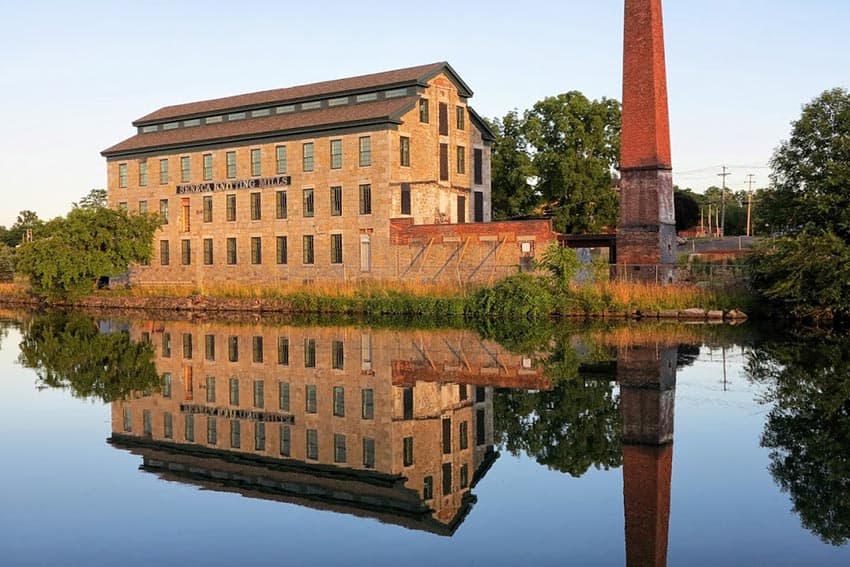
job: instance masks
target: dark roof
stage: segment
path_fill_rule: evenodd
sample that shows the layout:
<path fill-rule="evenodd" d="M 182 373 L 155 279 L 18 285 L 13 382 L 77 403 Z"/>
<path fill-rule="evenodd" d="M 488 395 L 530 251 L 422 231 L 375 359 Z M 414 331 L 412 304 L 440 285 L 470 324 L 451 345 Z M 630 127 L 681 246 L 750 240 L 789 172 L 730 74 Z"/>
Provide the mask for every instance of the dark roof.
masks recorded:
<path fill-rule="evenodd" d="M 496 137 L 494 132 L 482 117 L 470 107 L 468 109 L 472 120 L 481 132 L 483 140 L 492 142 L 495 141 Z"/>
<path fill-rule="evenodd" d="M 168 130 L 135 135 L 101 152 L 106 157 L 119 156 L 145 150 L 164 150 L 198 144 L 233 142 L 248 138 L 254 139 L 265 136 L 270 137 L 303 132 L 319 132 L 324 130 L 387 123 L 400 123 L 402 115 L 414 106 L 417 97 L 403 97 L 394 99 L 278 115 Z"/>
<path fill-rule="evenodd" d="M 181 118 L 187 118 L 225 111 L 235 111 L 283 103 L 289 103 L 309 99 L 323 98 L 331 96 L 398 87 L 406 85 L 426 85 L 429 80 L 444 69 L 456 83 L 461 96 L 470 97 L 473 93 L 447 62 L 438 62 L 426 65 L 292 87 L 258 92 L 164 107 L 136 120 L 132 125 L 137 126 Z"/>

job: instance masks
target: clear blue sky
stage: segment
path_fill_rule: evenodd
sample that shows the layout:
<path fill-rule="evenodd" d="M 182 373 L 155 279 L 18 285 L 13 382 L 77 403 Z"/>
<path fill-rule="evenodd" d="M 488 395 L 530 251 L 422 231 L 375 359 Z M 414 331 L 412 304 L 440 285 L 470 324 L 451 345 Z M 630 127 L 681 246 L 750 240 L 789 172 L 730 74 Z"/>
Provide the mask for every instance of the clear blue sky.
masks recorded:
<path fill-rule="evenodd" d="M 592 97 L 621 97 L 623 0 L 488 2 L 433 1 L 420 3 L 346 1 L 229 3 L 201 2 L 19 2 L 0 0 L 4 23 L 0 41 L 0 120 L 1 224 L 10 225 L 20 209 L 34 209 L 43 219 L 62 214 L 92 187 L 105 187 L 105 162 L 99 151 L 133 134 L 131 121 L 164 105 L 313 82 L 443 60 L 449 61 L 476 93 L 471 104 L 486 117 L 500 116 L 512 109 L 524 110 L 543 97 L 576 89 Z M 850 86 L 850 3 L 845 0 L 665 0 L 665 17 L 673 155 L 677 184 L 701 190 L 717 181 L 720 164 L 732 165 L 731 187 L 743 189 L 746 173 L 756 173 L 759 186 L 767 183 L 766 163 L 805 103 L 827 88 Z"/>

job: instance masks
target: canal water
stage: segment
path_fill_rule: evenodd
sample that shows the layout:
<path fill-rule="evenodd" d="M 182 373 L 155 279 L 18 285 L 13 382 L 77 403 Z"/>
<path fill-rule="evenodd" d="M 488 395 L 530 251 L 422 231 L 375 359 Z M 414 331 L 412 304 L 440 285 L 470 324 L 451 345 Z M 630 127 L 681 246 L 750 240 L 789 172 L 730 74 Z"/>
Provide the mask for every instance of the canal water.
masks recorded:
<path fill-rule="evenodd" d="M 687 565 L 849 565 L 850 559 L 850 374 L 846 362 L 850 339 L 807 333 L 764 333 L 750 326 L 567 324 L 539 327 L 482 325 L 477 329 L 422 329 L 398 322 L 303 321 L 239 318 L 217 321 L 179 316 L 8 312 L 0 318 L 0 565 Z"/>

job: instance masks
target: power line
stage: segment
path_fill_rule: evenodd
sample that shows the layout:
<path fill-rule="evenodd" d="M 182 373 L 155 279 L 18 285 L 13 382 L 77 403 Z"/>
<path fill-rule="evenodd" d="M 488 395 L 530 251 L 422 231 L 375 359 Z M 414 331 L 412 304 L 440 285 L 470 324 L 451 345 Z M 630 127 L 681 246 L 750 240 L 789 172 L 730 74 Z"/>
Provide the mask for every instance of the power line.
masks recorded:
<path fill-rule="evenodd" d="M 721 204 L 722 209 L 721 216 L 720 236 L 722 237 L 725 236 L 725 219 L 726 207 L 725 203 L 726 183 L 726 177 L 732 174 L 727 171 L 727 166 L 723 165 L 722 168 L 722 173 L 718 174 L 718 176 L 722 177 Z"/>

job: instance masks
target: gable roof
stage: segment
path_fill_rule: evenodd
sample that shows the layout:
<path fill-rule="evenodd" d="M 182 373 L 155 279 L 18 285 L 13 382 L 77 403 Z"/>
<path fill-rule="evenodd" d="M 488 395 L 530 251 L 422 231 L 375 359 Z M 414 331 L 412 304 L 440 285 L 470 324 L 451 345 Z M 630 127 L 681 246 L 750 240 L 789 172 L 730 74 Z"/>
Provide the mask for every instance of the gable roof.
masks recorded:
<path fill-rule="evenodd" d="M 472 97 L 472 91 L 447 62 L 438 62 L 425 65 L 291 87 L 257 92 L 163 107 L 134 121 L 133 125 L 138 126 L 182 118 L 190 118 L 225 111 L 240 111 L 258 107 L 340 95 L 415 85 L 426 86 L 428 81 L 441 72 L 445 71 L 455 84 L 461 97 Z"/>
<path fill-rule="evenodd" d="M 326 108 L 319 110 L 224 122 L 135 135 L 101 152 L 104 157 L 116 157 L 152 150 L 160 151 L 202 145 L 237 142 L 249 139 L 253 141 L 265 137 L 273 138 L 293 134 L 386 124 L 400 124 L 402 116 L 415 106 L 417 97 L 408 96 L 400 98 L 353 105 Z"/>

